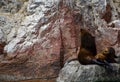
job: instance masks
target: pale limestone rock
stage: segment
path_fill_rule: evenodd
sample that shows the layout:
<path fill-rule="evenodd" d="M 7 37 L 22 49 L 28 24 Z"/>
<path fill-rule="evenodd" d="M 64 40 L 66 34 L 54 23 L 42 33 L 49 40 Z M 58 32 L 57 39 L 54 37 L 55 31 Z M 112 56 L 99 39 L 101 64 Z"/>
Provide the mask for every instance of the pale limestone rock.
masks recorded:
<path fill-rule="evenodd" d="M 23 41 L 22 43 L 19 42 L 20 44 L 18 46 L 18 42 L 14 42 L 16 43 L 12 43 L 15 41 L 8 42 L 10 43 L 5 47 L 5 51 L 9 54 L 10 50 L 16 50 L 17 52 L 17 49 L 26 49 L 24 48 L 28 49 L 28 47 L 24 47 L 27 45 L 31 46 L 35 43 L 31 42 L 33 41 L 33 39 L 39 40 L 37 38 L 36 32 L 37 34 L 38 30 L 42 31 L 42 30 L 47 28 L 49 24 L 48 25 L 44 25 L 40 27 L 42 28 L 36 27 L 34 26 L 37 25 L 38 22 L 41 18 L 41 23 L 43 23 L 47 22 L 47 18 L 48 20 L 52 15 L 53 17 L 54 13 L 50 13 L 52 14 L 46 18 L 45 19 L 44 13 L 48 11 L 53 6 L 57 7 L 56 3 L 58 4 L 59 1 L 55 0 L 56 1 L 46 1 L 46 2 L 42 0 L 30 0 L 29 3 L 28 8 L 28 12 L 31 12 L 33 10 L 35 11 L 34 14 L 27 16 L 24 18 L 23 23 L 22 21 L 20 27 L 17 31 L 16 37 L 17 39 L 21 39 L 19 40 L 20 42 L 21 40 L 22 39 L 24 39 L 25 42 L 26 40 L 25 45 Z M 40 6 L 36 8 L 38 9 L 31 8 L 32 5 L 35 5 Z M 10 51 L 13 52 L 15 53 L 15 51 Z M 12 48 L 12 44 L 14 44 L 13 46 Z M 32 44 L 29 44 L 30 42 Z M 42 5 L 40 4 L 43 3 Z M 13 47 L 16 46 L 18 47 Z M 23 50 L 18 50 L 21 51 Z"/>
<path fill-rule="evenodd" d="M 0 30 L 0 43 L 5 41 L 6 40 L 3 32 L 1 28 Z"/>
<path fill-rule="evenodd" d="M 112 81 L 117 82 L 120 80 L 119 76 L 120 78 L 120 65 L 118 64 L 114 64 L 112 65 L 114 69 L 114 71 L 109 71 L 109 70 L 97 65 L 80 65 L 78 61 L 73 61 L 71 62 L 66 64 L 62 69 L 59 74 L 59 77 L 57 78 L 57 82 L 94 82 L 101 81 L 99 82 L 106 81 L 104 82 L 108 81 Z M 113 78 L 110 78 L 111 77 Z"/>
<path fill-rule="evenodd" d="M 108 25 L 112 27 L 113 24 L 113 28 L 114 27 L 118 29 L 120 29 L 120 20 L 115 20 L 113 21 Z"/>
<path fill-rule="evenodd" d="M 10 45 L 6 45 L 4 50 L 8 53 L 12 53 L 17 50 L 17 45 L 15 44 L 17 44 L 22 40 L 20 38 L 16 38 L 12 40 L 9 44 Z"/>

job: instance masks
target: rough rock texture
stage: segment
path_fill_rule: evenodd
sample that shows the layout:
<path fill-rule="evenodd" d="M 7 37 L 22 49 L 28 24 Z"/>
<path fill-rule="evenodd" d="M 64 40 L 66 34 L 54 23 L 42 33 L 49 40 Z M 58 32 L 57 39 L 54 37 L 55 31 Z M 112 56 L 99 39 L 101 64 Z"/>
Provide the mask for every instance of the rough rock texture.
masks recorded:
<path fill-rule="evenodd" d="M 120 4 L 119 0 L 1 0 L 0 3 L 0 58 L 0 79 L 3 80 L 16 80 L 31 79 L 38 78 L 42 79 L 44 78 L 48 79 L 56 77 L 58 74 L 60 69 L 63 65 L 66 60 L 76 57 L 79 50 L 80 43 L 80 39 L 79 34 L 80 28 L 85 28 L 83 29 L 89 30 L 90 33 L 96 37 L 96 41 L 98 53 L 105 47 L 109 46 L 113 46 L 116 50 L 116 54 L 119 58 L 118 57 L 117 61 L 120 62 L 120 21 L 120 10 L 119 6 Z"/>
<path fill-rule="evenodd" d="M 120 65 L 116 64 L 114 64 L 112 65 L 114 69 L 114 71 L 111 71 L 102 67 L 95 65 L 80 65 L 78 61 L 74 61 L 73 63 L 73 61 L 65 65 L 63 69 L 61 70 L 58 79 L 57 77 L 57 82 L 119 82 L 120 80 Z"/>

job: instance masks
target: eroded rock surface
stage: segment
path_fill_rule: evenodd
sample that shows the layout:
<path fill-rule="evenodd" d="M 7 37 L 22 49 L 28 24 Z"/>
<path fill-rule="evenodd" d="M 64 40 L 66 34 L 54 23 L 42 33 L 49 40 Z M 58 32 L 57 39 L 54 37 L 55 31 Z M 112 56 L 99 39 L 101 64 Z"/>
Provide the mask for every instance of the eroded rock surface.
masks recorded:
<path fill-rule="evenodd" d="M 80 65 L 78 61 L 73 61 L 69 63 L 64 66 L 60 72 L 58 79 L 57 77 L 57 82 L 111 82 L 109 81 L 115 82 L 119 82 L 120 80 L 120 66 L 119 64 L 115 64 L 111 65 L 113 66 L 113 70 L 115 71 L 111 71 L 100 66 L 96 65 Z"/>
<path fill-rule="evenodd" d="M 2 53 L 0 57 L 0 73 L 1 77 L 0 79 L 9 80 L 21 80 L 25 79 L 44 78 L 53 78 L 58 76 L 59 71 L 63 65 L 66 60 L 77 57 L 77 53 L 79 50 L 80 42 L 80 38 L 79 31 L 80 33 L 80 28 L 83 28 L 89 31 L 92 35 L 96 37 L 96 41 L 98 53 L 103 49 L 105 48 L 103 47 L 111 46 L 115 48 L 116 54 L 118 57 L 117 61 L 120 62 L 120 27 L 120 19 L 119 4 L 120 4 L 119 0 L 1 0 L 0 3 L 0 53 Z M 109 14 L 109 16 L 106 15 Z M 5 43 L 4 45 L 2 44 Z"/>

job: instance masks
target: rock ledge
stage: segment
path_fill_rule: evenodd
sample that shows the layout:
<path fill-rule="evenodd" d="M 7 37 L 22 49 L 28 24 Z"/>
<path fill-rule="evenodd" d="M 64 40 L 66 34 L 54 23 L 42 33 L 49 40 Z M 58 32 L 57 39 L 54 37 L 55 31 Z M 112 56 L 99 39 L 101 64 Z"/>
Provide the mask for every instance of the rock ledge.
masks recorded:
<path fill-rule="evenodd" d="M 97 65 L 80 65 L 78 61 L 73 61 L 67 64 L 65 64 L 65 65 L 62 70 L 61 69 L 58 79 L 57 77 L 57 82 L 99 82 L 97 81 L 101 82 L 106 81 L 104 82 L 108 81 L 107 82 L 109 81 L 112 82 L 110 81 L 119 82 L 120 80 L 120 64 L 112 64 L 113 67 L 115 72 L 112 72 L 104 68 Z"/>

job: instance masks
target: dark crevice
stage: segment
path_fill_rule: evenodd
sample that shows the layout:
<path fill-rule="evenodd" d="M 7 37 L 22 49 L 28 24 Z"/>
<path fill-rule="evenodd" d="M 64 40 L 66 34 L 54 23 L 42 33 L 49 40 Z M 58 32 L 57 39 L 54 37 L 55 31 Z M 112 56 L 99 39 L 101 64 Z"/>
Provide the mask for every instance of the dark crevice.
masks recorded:
<path fill-rule="evenodd" d="M 107 4 L 105 13 L 103 14 L 102 19 L 103 19 L 108 23 L 112 22 L 111 21 L 112 15 L 112 11 L 111 13 L 112 9 L 110 5 L 111 4 Z"/>
<path fill-rule="evenodd" d="M 4 48 L 6 44 L 7 43 L 3 42 L 1 43 L 0 44 L 0 55 L 4 54 Z"/>
<path fill-rule="evenodd" d="M 59 28 L 60 32 L 61 45 L 60 52 L 60 67 L 62 68 L 64 65 L 64 57 L 65 52 L 64 48 L 65 50 L 64 46 L 62 34 L 62 32 L 61 28 Z"/>

